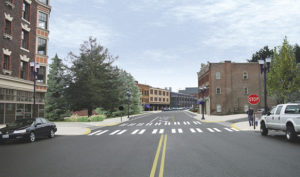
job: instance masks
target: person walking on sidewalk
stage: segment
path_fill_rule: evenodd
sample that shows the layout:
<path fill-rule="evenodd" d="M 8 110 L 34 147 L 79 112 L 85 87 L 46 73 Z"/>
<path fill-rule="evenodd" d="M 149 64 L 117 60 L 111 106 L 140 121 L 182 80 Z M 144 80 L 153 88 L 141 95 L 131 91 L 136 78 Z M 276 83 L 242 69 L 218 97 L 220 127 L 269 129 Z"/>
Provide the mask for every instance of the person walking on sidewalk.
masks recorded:
<path fill-rule="evenodd" d="M 252 110 L 250 106 L 247 112 L 248 116 L 249 126 L 252 126 L 253 124 L 253 117 L 254 111 L 253 108 Z"/>

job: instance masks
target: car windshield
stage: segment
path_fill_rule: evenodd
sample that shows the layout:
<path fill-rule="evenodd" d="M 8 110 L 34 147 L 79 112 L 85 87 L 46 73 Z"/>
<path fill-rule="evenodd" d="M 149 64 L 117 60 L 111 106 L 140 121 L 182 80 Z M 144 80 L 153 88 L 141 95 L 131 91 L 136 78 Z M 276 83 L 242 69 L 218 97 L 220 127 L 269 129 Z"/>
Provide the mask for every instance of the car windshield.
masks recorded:
<path fill-rule="evenodd" d="M 32 124 L 34 120 L 32 119 L 19 119 L 21 120 L 17 120 L 14 122 L 10 123 L 6 126 L 11 127 L 21 126 L 28 125 Z"/>

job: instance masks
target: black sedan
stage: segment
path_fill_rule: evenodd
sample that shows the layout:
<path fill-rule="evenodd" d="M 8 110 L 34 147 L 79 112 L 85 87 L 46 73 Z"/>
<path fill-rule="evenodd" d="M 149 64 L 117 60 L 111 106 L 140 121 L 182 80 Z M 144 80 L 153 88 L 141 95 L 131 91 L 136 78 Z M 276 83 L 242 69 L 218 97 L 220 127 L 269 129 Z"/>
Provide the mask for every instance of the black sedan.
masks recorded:
<path fill-rule="evenodd" d="M 25 140 L 29 142 L 34 142 L 37 138 L 46 137 L 53 138 L 57 129 L 55 124 L 51 122 L 50 123 L 47 119 L 41 118 L 36 118 L 34 119 L 22 119 L 16 120 L 16 121 L 6 125 L 7 126 L 1 129 L 0 130 L 0 142 L 4 142 L 12 140 Z"/>

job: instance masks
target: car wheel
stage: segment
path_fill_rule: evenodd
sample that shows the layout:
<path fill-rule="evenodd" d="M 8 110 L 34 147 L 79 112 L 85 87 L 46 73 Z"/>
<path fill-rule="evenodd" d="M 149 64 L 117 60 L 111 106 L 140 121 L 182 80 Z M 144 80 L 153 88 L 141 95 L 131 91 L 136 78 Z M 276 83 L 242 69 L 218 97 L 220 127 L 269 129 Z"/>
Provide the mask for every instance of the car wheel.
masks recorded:
<path fill-rule="evenodd" d="M 266 127 L 264 122 L 262 122 L 260 127 L 260 131 L 262 136 L 267 136 L 268 132 L 268 129 Z"/>
<path fill-rule="evenodd" d="M 55 135 L 55 133 L 53 129 L 51 129 L 49 133 L 49 138 L 53 138 Z"/>
<path fill-rule="evenodd" d="M 292 125 L 288 125 L 286 131 L 286 137 L 288 141 L 293 142 L 296 140 L 297 135 L 295 131 L 293 126 Z"/>
<path fill-rule="evenodd" d="M 36 138 L 35 133 L 34 132 L 30 132 L 29 139 L 29 141 L 30 143 L 35 142 Z"/>

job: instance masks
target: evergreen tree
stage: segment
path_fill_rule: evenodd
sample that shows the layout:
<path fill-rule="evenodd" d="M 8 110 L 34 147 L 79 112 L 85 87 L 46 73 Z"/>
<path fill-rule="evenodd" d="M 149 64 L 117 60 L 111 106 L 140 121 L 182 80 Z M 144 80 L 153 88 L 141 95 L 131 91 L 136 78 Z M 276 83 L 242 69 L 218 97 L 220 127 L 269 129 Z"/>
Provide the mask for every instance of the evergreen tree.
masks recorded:
<path fill-rule="evenodd" d="M 64 95 L 65 86 L 64 67 L 62 63 L 62 60 L 58 58 L 57 54 L 52 60 L 53 61 L 51 65 L 49 66 L 50 68 L 50 72 L 48 76 L 48 87 L 47 92 L 45 98 L 45 104 L 46 102 L 45 109 L 45 117 L 49 119 L 50 120 L 63 120 L 63 118 L 69 115 L 68 107 L 67 103 L 65 99 L 65 93 Z"/>
<path fill-rule="evenodd" d="M 258 60 L 262 59 L 264 60 L 269 57 L 272 57 L 273 53 L 273 51 L 271 50 L 269 50 L 268 46 L 264 46 L 263 48 L 258 51 L 254 54 L 252 55 L 252 59 L 247 61 L 250 62 L 258 62 Z"/>
<path fill-rule="evenodd" d="M 296 63 L 300 63 L 300 47 L 297 43 L 294 47 L 295 56 L 296 62 Z"/>
<path fill-rule="evenodd" d="M 300 79 L 299 74 L 300 76 L 300 70 L 295 61 L 295 55 L 292 46 L 288 43 L 287 38 L 285 38 L 282 46 L 275 48 L 271 64 L 270 72 L 268 73 L 267 80 L 268 89 L 269 93 L 277 98 L 278 102 L 285 103 L 289 101 L 294 101 L 299 97 Z"/>

